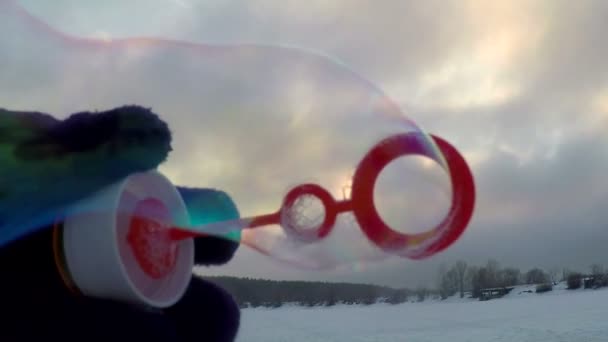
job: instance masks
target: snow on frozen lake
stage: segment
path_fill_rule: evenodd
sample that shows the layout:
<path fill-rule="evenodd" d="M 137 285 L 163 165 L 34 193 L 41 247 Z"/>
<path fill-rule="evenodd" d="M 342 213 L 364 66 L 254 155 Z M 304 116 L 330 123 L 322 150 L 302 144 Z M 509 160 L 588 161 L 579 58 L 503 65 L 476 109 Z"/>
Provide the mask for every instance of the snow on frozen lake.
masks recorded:
<path fill-rule="evenodd" d="M 546 342 L 608 341 L 608 290 L 580 290 L 570 291 L 559 289 L 543 294 L 519 294 L 523 288 L 516 288 L 505 298 L 482 302 L 466 299 L 449 299 L 444 302 L 431 301 L 420 303 L 407 303 L 393 306 L 382 304 L 367 306 L 337 306 L 329 308 L 315 308 L 287 307 L 276 309 L 259 308 L 242 310 L 242 324 L 237 342 L 306 342 L 319 341 L 386 342 L 393 341 L 406 342 L 439 341 L 460 342 L 523 341 Z"/>

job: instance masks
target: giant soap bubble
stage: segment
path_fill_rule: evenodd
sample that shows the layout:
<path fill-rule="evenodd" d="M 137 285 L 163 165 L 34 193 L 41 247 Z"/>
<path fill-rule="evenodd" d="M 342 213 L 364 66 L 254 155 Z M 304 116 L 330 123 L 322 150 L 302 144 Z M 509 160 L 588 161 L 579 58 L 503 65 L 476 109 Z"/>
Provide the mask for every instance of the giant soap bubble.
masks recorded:
<path fill-rule="evenodd" d="M 58 31 L 32 16 L 11 1 L 1 0 L 0 5 L 0 32 L 8 33 L 0 36 L 0 107 L 47 112 L 61 118 L 79 111 L 101 111 L 126 105 L 148 107 L 170 126 L 173 137 L 171 157 L 158 168 L 175 184 L 222 189 L 238 205 L 242 220 L 217 221 L 195 226 L 182 222 L 159 222 L 168 232 L 160 237 L 168 245 L 198 235 L 215 235 L 232 239 L 238 231 L 241 243 L 274 259 L 299 267 L 317 269 L 374 261 L 393 256 L 417 259 L 428 257 L 447 248 L 464 232 L 473 212 L 475 193 L 473 178 L 466 162 L 455 147 L 438 135 L 428 133 L 404 115 L 400 107 L 375 86 L 336 59 L 302 48 L 268 45 L 212 45 L 156 38 L 96 39 L 75 37 Z M 98 201 L 85 201 L 66 210 L 71 215 L 95 215 L 111 209 Z M 32 220 L 30 231 L 60 219 L 60 211 Z M 145 215 L 146 210 L 120 213 L 138 220 L 156 221 L 169 215 Z M 0 222 L 0 241 L 7 243 L 9 229 L 23 229 L 26 222 L 14 222 L 12 226 Z M 204 217 L 213 213 L 190 213 Z"/>

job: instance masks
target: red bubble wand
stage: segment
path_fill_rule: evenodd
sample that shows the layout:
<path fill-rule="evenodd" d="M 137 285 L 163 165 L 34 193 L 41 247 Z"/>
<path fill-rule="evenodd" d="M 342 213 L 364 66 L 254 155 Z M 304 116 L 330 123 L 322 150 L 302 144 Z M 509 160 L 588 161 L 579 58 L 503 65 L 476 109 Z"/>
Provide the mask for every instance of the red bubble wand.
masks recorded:
<path fill-rule="evenodd" d="M 327 237 L 333 229 L 338 214 L 352 212 L 364 234 L 375 245 L 386 252 L 413 259 L 422 259 L 433 255 L 445 249 L 455 242 L 463 233 L 472 217 L 475 201 L 475 187 L 472 174 L 465 160 L 457 150 L 445 140 L 436 136 L 430 135 L 444 158 L 453 188 L 451 206 L 449 212 L 439 224 L 426 232 L 413 234 L 402 233 L 393 229 L 383 220 L 378 212 L 373 199 L 374 188 L 379 175 L 386 166 L 399 157 L 410 155 L 421 155 L 433 158 L 428 152 L 428 142 L 421 138 L 420 133 L 401 133 L 386 138 L 375 145 L 360 162 L 354 174 L 350 199 L 338 201 L 324 188 L 316 184 L 308 183 L 297 186 L 287 193 L 279 210 L 269 214 L 218 222 L 192 228 L 170 227 L 167 234 L 163 234 L 166 253 L 158 253 L 159 244 L 155 244 L 155 255 L 161 257 L 167 253 L 174 253 L 174 242 L 190 238 L 215 234 L 221 235 L 236 230 L 251 229 L 271 225 L 280 225 L 286 233 L 302 242 L 311 243 Z M 307 197 L 313 197 L 322 204 L 324 211 L 323 220 L 319 223 L 311 225 L 298 219 L 298 203 Z M 131 227 L 148 226 L 150 219 L 143 217 L 133 217 L 135 224 Z M 138 254 L 151 255 L 150 251 L 140 250 Z M 424 246 L 413 250 L 413 246 Z"/>

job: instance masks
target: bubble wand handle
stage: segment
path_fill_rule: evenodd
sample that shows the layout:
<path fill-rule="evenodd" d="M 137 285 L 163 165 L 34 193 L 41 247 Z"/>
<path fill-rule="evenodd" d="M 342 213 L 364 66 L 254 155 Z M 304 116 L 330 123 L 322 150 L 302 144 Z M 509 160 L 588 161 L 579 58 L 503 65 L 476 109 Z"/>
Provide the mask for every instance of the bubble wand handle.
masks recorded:
<path fill-rule="evenodd" d="M 224 221 L 211 223 L 188 228 L 178 227 L 171 227 L 169 233 L 169 238 L 174 241 L 178 241 L 190 238 L 212 235 L 224 235 L 237 230 L 249 229 L 271 225 L 282 225 L 281 217 L 286 208 L 284 205 L 280 210 L 274 213 L 263 215 Z M 324 209 L 334 215 L 352 210 L 352 202 L 348 200 L 337 202 L 333 201 L 325 203 L 328 206 Z M 288 199 L 286 198 L 287 203 Z"/>
<path fill-rule="evenodd" d="M 234 231 L 281 223 L 280 222 L 280 212 L 270 214 L 252 217 L 217 222 L 196 226 L 190 228 L 178 227 L 171 227 L 169 233 L 169 238 L 174 241 L 178 241 L 190 238 L 213 235 L 223 235 Z"/>

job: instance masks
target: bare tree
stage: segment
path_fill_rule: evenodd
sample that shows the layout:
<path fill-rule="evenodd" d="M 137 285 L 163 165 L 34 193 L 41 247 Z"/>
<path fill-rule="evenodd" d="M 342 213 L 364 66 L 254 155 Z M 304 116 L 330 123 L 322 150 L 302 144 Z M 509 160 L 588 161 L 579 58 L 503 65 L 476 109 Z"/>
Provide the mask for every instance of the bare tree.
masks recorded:
<path fill-rule="evenodd" d="M 489 259 L 487 263 L 485 268 L 486 272 L 486 280 L 487 282 L 486 287 L 495 287 L 500 286 L 501 281 L 500 276 L 501 278 L 500 269 L 500 264 L 494 259 Z"/>
<path fill-rule="evenodd" d="M 592 287 L 596 288 L 608 285 L 608 282 L 606 278 L 605 271 L 604 267 L 602 265 L 598 264 L 594 264 L 590 266 L 591 270 L 591 274 L 593 278 L 593 282 Z"/>
<path fill-rule="evenodd" d="M 472 265 L 470 266 L 469 266 L 467 271 L 465 277 L 466 288 L 472 291 L 474 290 L 475 281 L 478 273 L 479 268 L 476 266 Z"/>
<path fill-rule="evenodd" d="M 552 283 L 555 284 L 557 284 L 560 273 L 560 269 L 556 267 L 552 267 L 554 268 L 549 269 L 548 274 Z"/>
<path fill-rule="evenodd" d="M 600 276 L 604 274 L 604 268 L 602 265 L 598 264 L 592 264 L 590 267 L 592 277 L 593 276 Z"/>
<path fill-rule="evenodd" d="M 438 290 L 440 295 L 442 299 L 444 299 L 456 293 L 458 285 L 458 279 L 455 268 L 453 267 L 448 270 L 444 264 L 442 264 L 439 269 L 438 280 Z"/>
<path fill-rule="evenodd" d="M 423 302 L 429 294 L 430 292 L 426 287 L 420 286 L 415 291 L 417 298 L 419 302 Z"/>
<path fill-rule="evenodd" d="M 541 284 L 545 283 L 549 280 L 549 276 L 542 270 L 538 268 L 534 268 L 525 273 L 525 280 L 527 284 Z"/>
<path fill-rule="evenodd" d="M 519 269 L 510 267 L 502 270 L 502 275 L 503 273 L 502 279 L 503 283 L 501 284 L 504 286 L 514 286 L 519 284 L 521 279 L 521 273 Z"/>
<path fill-rule="evenodd" d="M 477 298 L 480 296 L 483 289 L 491 287 L 488 275 L 487 267 L 482 267 L 480 268 L 474 268 L 475 272 L 472 275 L 471 283 L 472 287 L 472 292 L 473 298 Z"/>
<path fill-rule="evenodd" d="M 448 271 L 447 265 L 443 262 L 438 267 L 436 282 L 437 282 L 437 288 L 439 289 L 441 288 L 441 284 L 444 278 Z"/>
<path fill-rule="evenodd" d="M 454 265 L 454 269 L 455 271 L 460 293 L 460 298 L 463 298 L 464 296 L 465 281 L 466 273 L 468 266 L 466 262 L 461 260 Z"/>
<path fill-rule="evenodd" d="M 566 268 L 563 268 L 562 273 L 562 281 L 567 281 L 570 274 L 573 273 L 572 271 Z"/>

